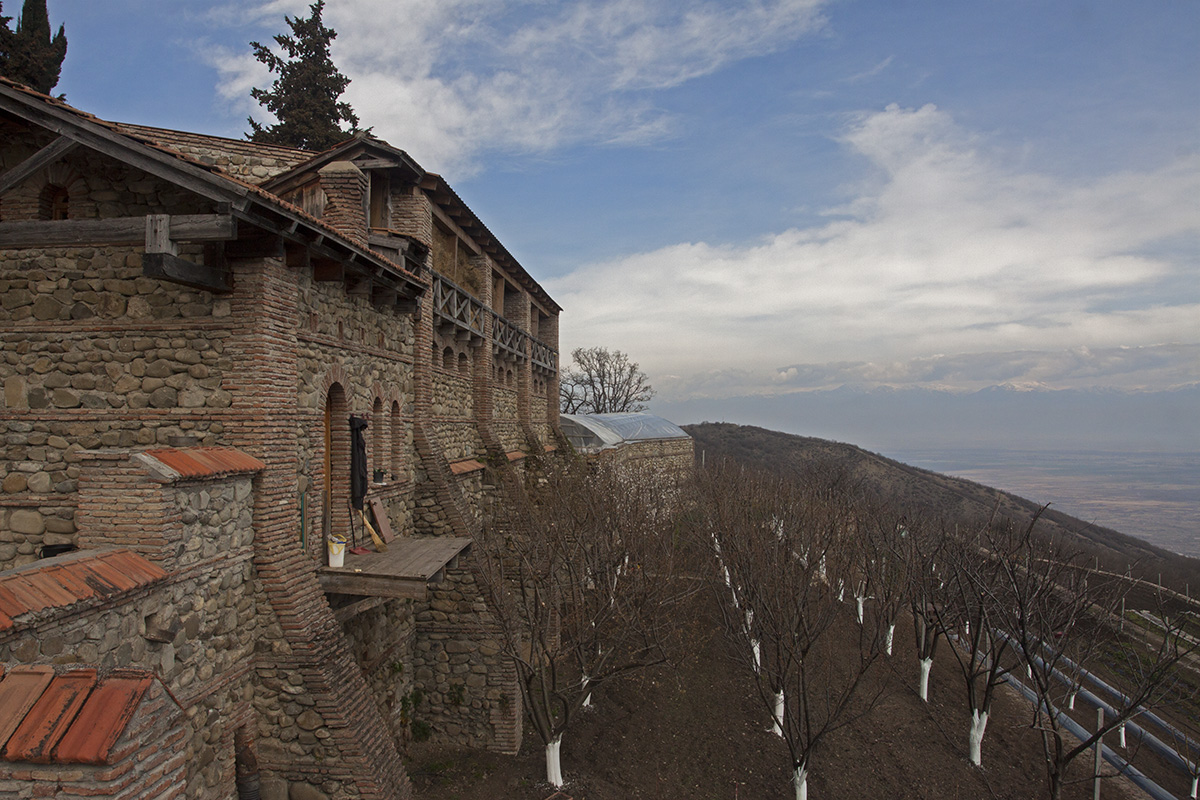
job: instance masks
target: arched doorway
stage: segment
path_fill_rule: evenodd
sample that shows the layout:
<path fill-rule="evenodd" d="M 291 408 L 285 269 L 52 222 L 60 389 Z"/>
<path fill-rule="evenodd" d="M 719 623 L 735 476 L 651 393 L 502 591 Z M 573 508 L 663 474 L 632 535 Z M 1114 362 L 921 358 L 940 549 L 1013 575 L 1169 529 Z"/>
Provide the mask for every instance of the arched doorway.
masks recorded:
<path fill-rule="evenodd" d="M 348 539 L 350 533 L 350 521 L 348 507 L 350 492 L 350 440 L 349 415 L 344 389 L 338 382 L 330 385 L 325 404 L 324 419 L 323 474 L 323 514 L 322 521 L 323 540 L 336 533 Z M 325 561 L 326 546 L 322 541 L 320 560 Z"/>

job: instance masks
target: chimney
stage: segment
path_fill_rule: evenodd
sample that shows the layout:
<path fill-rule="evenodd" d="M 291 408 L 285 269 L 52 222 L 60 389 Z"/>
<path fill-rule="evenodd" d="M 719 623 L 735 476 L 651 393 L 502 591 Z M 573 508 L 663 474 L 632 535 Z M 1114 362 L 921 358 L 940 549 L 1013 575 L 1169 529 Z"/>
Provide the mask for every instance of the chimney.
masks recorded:
<path fill-rule="evenodd" d="M 349 239 L 363 247 L 367 247 L 367 200 L 368 178 L 359 168 L 349 161 L 337 161 L 329 164 L 319 170 L 320 185 L 326 197 L 323 220 Z"/>

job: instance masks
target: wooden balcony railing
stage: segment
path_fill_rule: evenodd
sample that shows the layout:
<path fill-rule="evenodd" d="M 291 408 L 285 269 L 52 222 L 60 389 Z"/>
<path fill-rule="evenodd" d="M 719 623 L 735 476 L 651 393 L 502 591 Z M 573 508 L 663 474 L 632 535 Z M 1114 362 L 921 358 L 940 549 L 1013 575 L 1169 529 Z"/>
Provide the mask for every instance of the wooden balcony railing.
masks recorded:
<path fill-rule="evenodd" d="M 433 277 L 433 310 L 437 316 L 481 338 L 484 336 L 484 323 L 486 316 L 486 308 L 471 295 L 448 279 L 435 273 Z"/>

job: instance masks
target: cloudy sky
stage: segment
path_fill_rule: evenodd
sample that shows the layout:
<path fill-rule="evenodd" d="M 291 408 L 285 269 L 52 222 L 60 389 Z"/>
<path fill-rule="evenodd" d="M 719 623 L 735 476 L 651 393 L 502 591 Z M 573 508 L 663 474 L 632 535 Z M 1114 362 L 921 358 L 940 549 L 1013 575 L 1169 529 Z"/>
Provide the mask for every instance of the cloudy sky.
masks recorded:
<path fill-rule="evenodd" d="M 1107 0 L 932 2 L 925 0 L 328 0 L 324 20 L 338 31 L 333 58 L 352 81 L 346 95 L 364 124 L 444 177 L 564 307 L 562 347 L 605 345 L 630 352 L 667 400 L 859 385 L 972 389 L 999 383 L 1159 390 L 1200 381 L 1200 2 Z M 70 46 L 60 90 L 74 105 L 106 118 L 240 137 L 255 109 L 248 89 L 270 83 L 247 44 L 284 31 L 283 14 L 307 13 L 304 0 L 49 0 L 51 19 L 66 24 Z"/>

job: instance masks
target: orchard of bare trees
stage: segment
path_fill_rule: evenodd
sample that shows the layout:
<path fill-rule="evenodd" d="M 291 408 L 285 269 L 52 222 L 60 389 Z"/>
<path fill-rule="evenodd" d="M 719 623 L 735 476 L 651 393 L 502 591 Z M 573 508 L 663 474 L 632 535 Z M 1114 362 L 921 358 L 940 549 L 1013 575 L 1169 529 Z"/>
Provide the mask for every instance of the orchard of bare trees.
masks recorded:
<path fill-rule="evenodd" d="M 1196 774 L 1196 638 L 1186 631 L 1195 618 L 1163 607 L 1156 626 L 1126 624 L 1123 599 L 1145 586 L 1094 568 L 1089 557 L 1063 540 L 1040 536 L 1036 519 L 947 520 L 927 509 L 902 507 L 828 466 L 788 475 L 718 461 L 698 471 L 690 484 L 669 483 L 626 467 L 578 463 L 530 479 L 523 498 L 493 512 L 476 550 L 489 601 L 502 625 L 506 650 L 516 663 L 531 725 L 546 747 L 546 780 L 557 788 L 565 784 L 560 751 L 573 721 L 597 689 L 636 670 L 668 662 L 688 644 L 673 637 L 672 617 L 699 586 L 710 593 L 720 614 L 710 623 L 725 632 L 729 653 L 755 688 L 763 723 L 779 740 L 779 759 L 788 759 L 796 800 L 807 799 L 810 776 L 821 771 L 822 750 L 835 732 L 868 717 L 897 683 L 886 676 L 907 674 L 912 693 L 927 701 L 931 692 L 954 693 L 967 702 L 957 727 L 962 757 L 977 768 L 986 766 L 987 730 L 999 693 L 1024 693 L 1027 712 L 1020 721 L 1044 752 L 1046 797 L 1059 800 L 1070 781 L 1092 781 L 1095 746 L 1103 741 L 1113 758 L 1101 774 L 1111 777 L 1140 744 L 1159 742 L 1193 778 Z M 949 685 L 930 686 L 934 658 L 954 664 Z M 915 647 L 894 648 L 908 629 Z M 1096 725 L 1096 706 L 1104 707 L 1103 721 Z"/>

